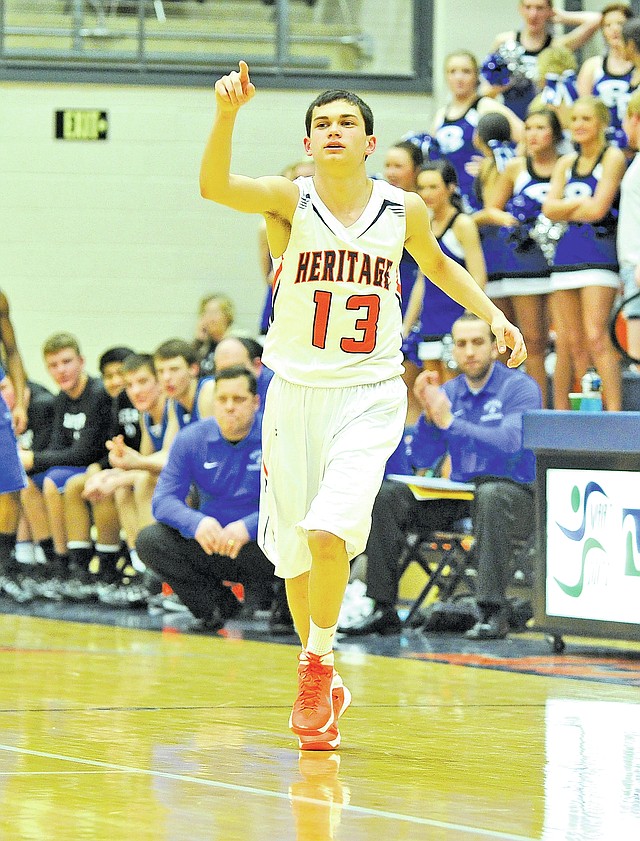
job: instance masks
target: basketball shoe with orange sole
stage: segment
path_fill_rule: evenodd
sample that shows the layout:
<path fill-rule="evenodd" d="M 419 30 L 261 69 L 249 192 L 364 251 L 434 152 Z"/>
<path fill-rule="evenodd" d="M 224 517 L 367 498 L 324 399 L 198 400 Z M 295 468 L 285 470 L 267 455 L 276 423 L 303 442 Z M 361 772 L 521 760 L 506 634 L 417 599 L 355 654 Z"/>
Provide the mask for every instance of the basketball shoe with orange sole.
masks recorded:
<path fill-rule="evenodd" d="M 332 696 L 332 701 L 334 717 L 334 721 L 323 735 L 318 736 L 304 735 L 299 735 L 299 749 L 307 751 L 332 751 L 339 747 L 341 740 L 338 724 L 338 720 L 343 714 L 351 703 L 351 694 L 338 674 L 334 673 Z"/>
<path fill-rule="evenodd" d="M 299 656 L 298 675 L 298 693 L 290 716 L 289 727 L 297 736 L 323 736 L 333 724 L 335 719 L 332 696 L 335 680 L 335 672 L 331 656 L 331 664 L 325 664 L 319 655 L 302 651 Z"/>

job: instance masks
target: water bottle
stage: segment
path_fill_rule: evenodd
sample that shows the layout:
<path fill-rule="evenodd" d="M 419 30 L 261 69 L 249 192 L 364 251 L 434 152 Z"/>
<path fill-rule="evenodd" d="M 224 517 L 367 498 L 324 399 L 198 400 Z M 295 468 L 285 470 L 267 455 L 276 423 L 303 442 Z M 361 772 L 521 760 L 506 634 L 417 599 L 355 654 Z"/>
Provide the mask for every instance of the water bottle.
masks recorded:
<path fill-rule="evenodd" d="M 594 367 L 590 367 L 581 379 L 581 391 L 580 410 L 584 412 L 597 412 L 602 410 L 601 378 Z"/>

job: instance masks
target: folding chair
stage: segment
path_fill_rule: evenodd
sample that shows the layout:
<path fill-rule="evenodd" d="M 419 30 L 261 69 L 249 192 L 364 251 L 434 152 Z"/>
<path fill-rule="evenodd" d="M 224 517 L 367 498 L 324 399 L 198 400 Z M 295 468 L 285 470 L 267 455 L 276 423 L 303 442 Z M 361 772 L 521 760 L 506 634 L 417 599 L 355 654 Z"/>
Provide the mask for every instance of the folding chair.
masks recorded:
<path fill-rule="evenodd" d="M 408 613 L 403 622 L 404 626 L 411 626 L 413 618 L 429 594 L 436 590 L 439 600 L 444 601 L 451 597 L 462 582 L 466 582 L 469 589 L 474 590 L 475 569 L 472 552 L 474 541 L 470 528 L 470 520 L 459 521 L 459 528 L 455 530 L 437 530 L 429 532 L 409 532 L 399 560 L 399 580 L 412 563 L 417 563 L 427 576 L 426 581 L 419 594 L 412 602 Z"/>
<path fill-rule="evenodd" d="M 417 531 L 413 530 L 408 533 L 399 560 L 399 581 L 412 563 L 418 563 L 428 578 L 417 598 L 413 602 L 403 624 L 410 626 L 415 615 L 427 596 L 437 587 L 440 599 L 444 601 L 453 594 L 458 584 L 471 570 L 471 551 L 473 544 L 469 519 L 458 522 L 459 528 L 449 530 Z M 474 484 L 456 482 L 440 475 L 426 477 L 422 476 L 390 474 L 388 478 L 408 486 L 416 499 L 427 505 L 433 500 L 442 499 L 472 500 L 474 496 Z M 441 473 L 446 469 L 446 456 L 433 467 L 434 472 Z"/>

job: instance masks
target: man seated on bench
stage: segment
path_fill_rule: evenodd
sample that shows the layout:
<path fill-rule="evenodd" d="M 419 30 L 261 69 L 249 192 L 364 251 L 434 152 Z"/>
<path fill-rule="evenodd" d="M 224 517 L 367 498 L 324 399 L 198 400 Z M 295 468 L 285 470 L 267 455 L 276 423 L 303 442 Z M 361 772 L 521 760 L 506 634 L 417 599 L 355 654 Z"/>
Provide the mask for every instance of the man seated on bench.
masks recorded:
<path fill-rule="evenodd" d="M 511 575 L 514 541 L 529 539 L 534 530 L 533 482 L 535 475 L 535 455 L 522 447 L 522 413 L 541 408 L 541 391 L 533 379 L 518 369 L 510 369 L 497 360 L 497 347 L 488 325 L 467 311 L 454 322 L 452 329 L 454 358 L 461 374 L 441 387 L 435 372 L 423 371 L 416 380 L 414 392 L 423 410 L 411 443 L 410 462 L 416 471 L 431 467 L 448 451 L 451 461 L 451 480 L 476 484 L 473 502 L 457 499 L 417 500 L 407 485 L 385 479 L 377 498 L 372 513 L 372 527 L 367 546 L 367 595 L 376 602 L 372 614 L 349 627 L 341 627 L 337 631 L 352 636 L 374 633 L 391 634 L 400 632 L 401 623 L 395 609 L 398 591 L 398 562 L 408 531 L 415 529 L 425 532 L 450 528 L 463 517 L 472 516 L 478 572 L 476 597 L 482 618 L 466 634 L 467 639 L 502 639 L 508 631 L 506 591 Z"/>

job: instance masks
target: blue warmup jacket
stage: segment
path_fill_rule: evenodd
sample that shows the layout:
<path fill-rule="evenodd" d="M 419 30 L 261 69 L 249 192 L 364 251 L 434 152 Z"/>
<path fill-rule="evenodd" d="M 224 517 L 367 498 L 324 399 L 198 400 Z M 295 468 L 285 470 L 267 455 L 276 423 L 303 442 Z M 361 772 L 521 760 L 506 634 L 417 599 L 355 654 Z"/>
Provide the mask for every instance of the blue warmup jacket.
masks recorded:
<path fill-rule="evenodd" d="M 532 483 L 535 477 L 535 457 L 533 451 L 522 448 L 522 418 L 524 411 L 541 409 L 541 392 L 536 382 L 524 373 L 495 362 L 493 370 L 483 389 L 475 395 L 470 390 L 465 377 L 461 375 L 443 385 L 443 389 L 451 402 L 454 419 L 449 429 L 442 430 L 427 422 L 423 414 L 419 419 L 411 445 L 411 464 L 415 469 L 431 467 L 447 450 L 451 457 L 451 480 L 469 482 L 480 476 L 493 476 L 509 478 L 518 483 Z"/>
<path fill-rule="evenodd" d="M 193 538 L 200 521 L 206 516 L 214 517 L 224 527 L 229 523 L 242 519 L 252 540 L 256 540 L 260 487 L 260 473 L 262 461 L 261 438 L 261 415 L 259 412 L 247 437 L 234 445 L 222 437 L 217 422 L 212 418 L 192 423 L 180 430 L 171 447 L 166 465 L 161 471 L 153 498 L 152 508 L 154 517 L 159 521 L 177 530 L 186 538 Z M 192 485 L 196 485 L 199 495 L 199 510 L 194 510 L 185 503 Z"/>

